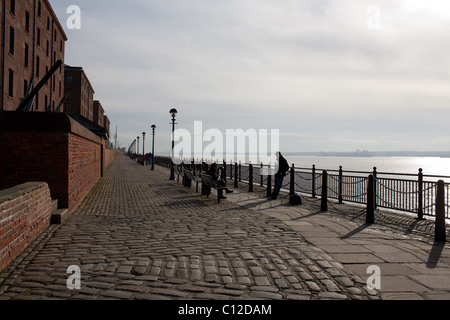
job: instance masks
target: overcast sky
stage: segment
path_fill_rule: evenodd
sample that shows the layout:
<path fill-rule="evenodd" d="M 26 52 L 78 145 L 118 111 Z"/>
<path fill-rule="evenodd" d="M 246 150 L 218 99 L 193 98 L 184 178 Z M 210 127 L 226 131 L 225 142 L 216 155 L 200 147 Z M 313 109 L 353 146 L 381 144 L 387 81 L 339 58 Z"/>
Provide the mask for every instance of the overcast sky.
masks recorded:
<path fill-rule="evenodd" d="M 203 121 L 203 128 L 232 129 L 280 129 L 282 151 L 352 151 L 357 149 L 374 151 L 407 150 L 433 151 L 450 149 L 450 1 L 444 0 L 154 0 L 50 0 L 52 5 L 69 39 L 66 45 L 66 64 L 83 67 L 94 87 L 96 99 L 101 101 L 111 121 L 113 134 L 117 124 L 120 144 L 127 147 L 143 131 L 150 133 L 152 124 L 157 125 L 157 150 L 170 150 L 170 108 L 178 108 L 177 127 L 192 130 L 195 121 Z M 81 30 L 69 30 L 66 23 L 71 15 L 66 10 L 72 4 L 81 8 Z M 145 149 L 151 148 L 150 138 Z"/>

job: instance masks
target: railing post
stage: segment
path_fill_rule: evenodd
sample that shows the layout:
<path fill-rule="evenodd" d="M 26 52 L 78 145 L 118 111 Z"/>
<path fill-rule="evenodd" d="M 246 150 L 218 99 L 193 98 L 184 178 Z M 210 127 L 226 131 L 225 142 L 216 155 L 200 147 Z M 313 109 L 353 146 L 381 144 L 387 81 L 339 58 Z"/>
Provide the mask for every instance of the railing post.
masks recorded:
<path fill-rule="evenodd" d="M 234 163 L 230 162 L 230 177 L 229 175 L 230 180 L 233 179 L 233 164 Z"/>
<path fill-rule="evenodd" d="M 225 180 L 226 180 L 227 169 L 226 162 L 227 161 L 223 160 L 223 169 L 221 173 L 222 173 L 221 176 L 222 179 Z"/>
<path fill-rule="evenodd" d="M 263 187 L 263 176 L 264 178 L 263 174 L 264 166 L 262 162 L 261 161 L 261 165 L 260 178 L 260 187 Z"/>
<path fill-rule="evenodd" d="M 253 192 L 253 165 L 251 164 L 249 164 L 249 190 L 247 191 L 252 192 Z"/>
<path fill-rule="evenodd" d="M 239 164 L 239 178 L 238 179 L 240 183 L 242 180 L 242 166 L 240 162 Z"/>
<path fill-rule="evenodd" d="M 421 168 L 419 169 L 418 180 L 418 218 L 419 220 L 423 220 L 423 169 Z"/>
<path fill-rule="evenodd" d="M 315 170 L 315 165 L 313 165 L 312 170 L 312 198 L 316 198 L 316 190 L 315 175 L 316 177 Z"/>
<path fill-rule="evenodd" d="M 375 205 L 374 201 L 375 197 L 374 192 L 374 176 L 370 175 L 368 179 L 367 201 L 366 224 L 373 224 L 374 222 L 374 217 Z"/>
<path fill-rule="evenodd" d="M 238 167 L 237 163 L 235 163 L 235 167 L 234 168 L 235 172 L 234 177 L 234 188 L 238 189 L 237 188 L 239 187 L 238 182 Z"/>
<path fill-rule="evenodd" d="M 373 184 L 374 201 L 374 207 L 376 210 L 377 206 L 377 168 L 375 167 L 374 166 L 373 170 L 374 186 Z"/>
<path fill-rule="evenodd" d="M 342 204 L 343 202 L 342 193 L 343 195 L 343 189 L 342 191 L 343 183 L 343 168 L 341 165 L 339 168 L 339 178 L 338 183 L 339 181 L 338 190 L 338 200 L 339 204 Z"/>
<path fill-rule="evenodd" d="M 269 170 L 268 172 L 269 174 L 267 176 L 267 197 L 271 197 L 272 193 L 272 180 L 271 169 L 269 166 Z"/>
<path fill-rule="evenodd" d="M 295 193 L 295 168 L 293 163 L 291 168 L 290 175 L 290 196 L 294 195 Z"/>
<path fill-rule="evenodd" d="M 321 205 L 321 212 L 324 212 L 328 211 L 328 176 L 327 171 L 324 170 L 322 176 L 322 186 Z"/>
<path fill-rule="evenodd" d="M 446 236 L 445 213 L 445 184 L 443 180 L 439 180 L 437 183 L 436 202 L 436 207 L 435 230 L 435 242 L 446 242 Z"/>

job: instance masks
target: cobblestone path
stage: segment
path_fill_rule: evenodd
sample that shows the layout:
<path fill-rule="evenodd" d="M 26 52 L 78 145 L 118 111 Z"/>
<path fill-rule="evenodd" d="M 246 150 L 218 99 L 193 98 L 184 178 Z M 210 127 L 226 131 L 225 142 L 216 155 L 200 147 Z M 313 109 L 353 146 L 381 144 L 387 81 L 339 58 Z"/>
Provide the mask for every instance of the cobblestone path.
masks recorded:
<path fill-rule="evenodd" d="M 364 281 L 320 249 L 308 243 L 296 232 L 279 220 L 236 205 L 228 201 L 217 204 L 213 197 L 208 199 L 183 188 L 180 183 L 169 181 L 168 169 L 157 167 L 154 172 L 137 164 L 126 157 L 122 157 L 112 165 L 65 224 L 51 227 L 15 262 L 14 266 L 0 275 L 0 299 L 115 299 L 254 299 L 377 299 L 376 293 L 366 289 Z M 81 289 L 70 290 L 67 286 L 67 268 L 73 265 L 81 268 Z"/>

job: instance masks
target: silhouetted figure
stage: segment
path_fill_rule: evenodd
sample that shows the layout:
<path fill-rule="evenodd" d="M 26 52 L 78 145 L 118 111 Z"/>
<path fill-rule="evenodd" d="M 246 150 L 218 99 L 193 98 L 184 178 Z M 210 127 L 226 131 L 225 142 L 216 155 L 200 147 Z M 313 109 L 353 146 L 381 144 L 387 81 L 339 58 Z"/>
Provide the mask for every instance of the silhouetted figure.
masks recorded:
<path fill-rule="evenodd" d="M 284 177 L 288 174 L 289 170 L 289 165 L 287 161 L 282 155 L 279 151 L 276 154 L 278 161 L 278 170 L 276 174 L 275 175 L 275 180 L 274 189 L 269 200 L 275 200 L 278 198 L 280 190 L 282 186 Z"/>

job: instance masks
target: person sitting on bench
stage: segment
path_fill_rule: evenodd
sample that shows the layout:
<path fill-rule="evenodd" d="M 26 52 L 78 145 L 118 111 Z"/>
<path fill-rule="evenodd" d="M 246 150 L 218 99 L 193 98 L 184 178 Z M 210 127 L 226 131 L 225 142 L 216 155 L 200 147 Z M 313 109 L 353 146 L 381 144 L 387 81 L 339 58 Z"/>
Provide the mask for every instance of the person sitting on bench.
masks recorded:
<path fill-rule="evenodd" d="M 207 174 L 211 176 L 217 186 L 226 186 L 226 184 L 224 180 L 223 180 L 221 176 L 222 176 L 221 170 L 216 163 L 213 163 L 207 172 Z M 218 190 L 220 199 L 227 199 L 225 198 L 227 197 L 223 196 L 223 192 L 222 190 Z M 225 190 L 227 194 L 231 193 L 234 191 L 227 188 L 223 190 Z"/>

